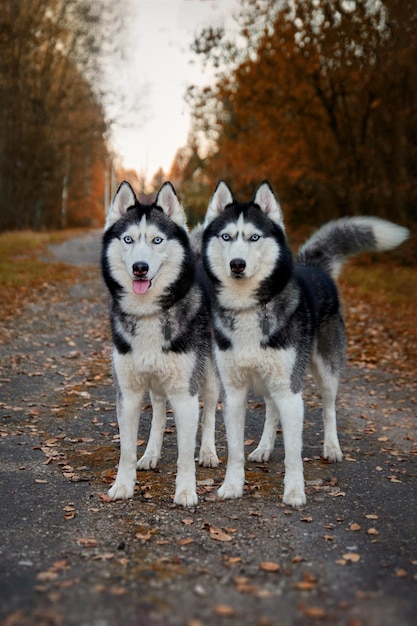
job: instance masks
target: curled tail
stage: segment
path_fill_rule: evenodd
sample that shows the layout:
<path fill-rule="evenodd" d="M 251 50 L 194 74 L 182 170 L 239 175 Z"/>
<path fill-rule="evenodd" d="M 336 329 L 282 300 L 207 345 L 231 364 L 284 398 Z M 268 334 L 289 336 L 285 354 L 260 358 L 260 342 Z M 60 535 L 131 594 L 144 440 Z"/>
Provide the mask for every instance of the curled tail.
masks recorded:
<path fill-rule="evenodd" d="M 351 256 L 366 251 L 383 251 L 395 248 L 408 238 L 409 234 L 408 229 L 388 221 L 375 217 L 348 217 L 329 222 L 322 227 L 311 236 L 301 248 L 297 257 L 297 262 L 303 265 L 319 267 L 336 279 L 344 262 Z"/>

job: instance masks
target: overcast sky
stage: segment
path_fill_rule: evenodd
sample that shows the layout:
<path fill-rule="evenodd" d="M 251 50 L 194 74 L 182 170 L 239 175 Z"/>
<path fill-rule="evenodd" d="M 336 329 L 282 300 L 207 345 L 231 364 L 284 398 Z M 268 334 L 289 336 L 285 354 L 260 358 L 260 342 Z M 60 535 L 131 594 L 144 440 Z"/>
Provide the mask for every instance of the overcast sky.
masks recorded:
<path fill-rule="evenodd" d="M 123 165 L 144 174 L 149 181 L 160 166 L 166 172 L 170 169 L 176 150 L 186 144 L 189 127 L 189 117 L 184 98 L 187 85 L 194 83 L 205 84 L 210 78 L 203 75 L 199 61 L 190 49 L 195 33 L 207 25 L 234 27 L 233 15 L 239 10 L 238 0 L 130 0 L 132 7 L 132 15 L 127 27 L 131 30 L 125 35 L 128 42 L 128 60 L 115 80 L 124 83 L 127 95 L 125 116 L 118 114 L 119 120 L 125 117 L 127 128 L 117 126 L 113 137 L 114 149 L 121 155 Z"/>

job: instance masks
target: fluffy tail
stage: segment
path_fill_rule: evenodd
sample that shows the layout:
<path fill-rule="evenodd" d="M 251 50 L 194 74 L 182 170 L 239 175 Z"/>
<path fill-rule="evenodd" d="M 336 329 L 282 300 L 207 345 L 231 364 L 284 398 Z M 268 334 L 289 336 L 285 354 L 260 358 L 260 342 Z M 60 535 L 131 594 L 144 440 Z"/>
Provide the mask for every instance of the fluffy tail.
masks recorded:
<path fill-rule="evenodd" d="M 201 223 L 198 223 L 192 230 L 189 234 L 189 238 L 191 247 L 194 253 L 196 259 L 199 260 L 201 257 L 202 246 L 203 226 Z"/>
<path fill-rule="evenodd" d="M 327 223 L 311 236 L 301 248 L 296 259 L 299 264 L 318 267 L 330 274 L 335 280 L 338 275 L 342 265 L 350 256 L 367 251 L 383 251 L 395 248 L 409 237 L 409 229 L 376 217 L 363 217 L 356 217 L 344 218 Z"/>

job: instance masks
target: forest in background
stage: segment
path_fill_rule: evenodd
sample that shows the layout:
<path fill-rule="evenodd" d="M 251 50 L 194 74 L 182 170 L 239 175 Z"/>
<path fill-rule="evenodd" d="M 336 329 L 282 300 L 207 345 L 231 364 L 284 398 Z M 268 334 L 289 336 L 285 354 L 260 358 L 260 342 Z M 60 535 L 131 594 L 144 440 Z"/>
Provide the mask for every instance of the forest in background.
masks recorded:
<path fill-rule="evenodd" d="M 102 63 L 115 53 L 123 12 L 120 4 L 99 0 L 1 0 L 0 8 L 0 231 L 20 229 L 52 229 L 79 226 L 97 226 L 103 223 L 106 190 L 110 187 L 108 172 L 112 170 L 112 156 L 109 151 L 107 139 L 111 121 L 106 117 L 103 101 L 112 94 L 104 94 L 101 87 Z"/>
<path fill-rule="evenodd" d="M 248 199 L 261 181 L 268 178 L 280 198 L 290 230 L 309 229 L 340 215 L 371 213 L 406 224 L 416 231 L 417 219 L 417 10 L 414 0 L 240 0 L 237 34 L 209 27 L 196 34 L 193 47 L 194 57 L 207 71 L 207 86 L 190 86 L 185 97 L 192 114 L 192 128 L 187 145 L 179 149 L 169 173 L 157 172 L 148 191 L 155 191 L 166 178 L 173 180 L 193 224 L 201 219 L 218 179 L 225 178 L 239 198 Z M 38 230 L 82 226 L 102 226 L 105 208 L 120 179 L 127 178 L 141 195 L 145 185 L 139 173 L 116 171 L 108 140 L 112 122 L 108 115 L 108 99 L 115 95 L 104 91 L 102 77 L 103 62 L 117 64 L 117 48 L 121 43 L 127 4 L 97 0 L 2 0 L 0 7 L 0 231 L 29 228 Z"/>
<path fill-rule="evenodd" d="M 239 36 L 232 39 L 221 29 L 206 28 L 196 36 L 193 50 L 204 65 L 214 71 L 216 81 L 203 87 L 190 86 L 187 97 L 193 116 L 193 126 L 188 145 L 178 152 L 169 177 L 178 183 L 187 206 L 195 207 L 195 220 L 204 212 L 207 199 L 219 178 L 225 179 L 240 199 L 249 199 L 260 182 L 267 178 L 279 195 L 289 227 L 315 226 L 329 219 L 352 214 L 373 214 L 412 226 L 417 220 L 417 6 L 413 0 L 242 0 L 239 21 Z"/>

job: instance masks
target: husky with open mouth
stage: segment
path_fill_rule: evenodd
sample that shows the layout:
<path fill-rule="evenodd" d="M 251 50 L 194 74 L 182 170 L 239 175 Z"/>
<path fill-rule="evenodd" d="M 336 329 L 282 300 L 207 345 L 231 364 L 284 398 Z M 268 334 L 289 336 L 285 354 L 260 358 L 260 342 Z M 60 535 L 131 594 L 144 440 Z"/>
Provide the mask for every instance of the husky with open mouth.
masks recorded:
<path fill-rule="evenodd" d="M 154 203 L 148 206 L 139 203 L 130 185 L 124 181 L 117 191 L 107 217 L 102 244 L 102 273 L 110 295 L 110 317 L 113 345 L 113 367 L 117 390 L 117 412 L 120 434 L 120 461 L 115 482 L 108 492 L 113 500 L 133 497 L 137 469 L 148 469 L 156 466 L 161 452 L 162 438 L 166 420 L 166 401 L 172 406 L 176 422 L 178 453 L 176 485 L 174 502 L 184 506 L 194 506 L 197 502 L 194 456 L 199 412 L 199 391 L 204 398 L 203 430 L 199 461 L 204 466 L 218 466 L 214 442 L 215 410 L 218 398 L 218 384 L 213 368 L 211 338 L 207 298 L 197 272 L 186 224 L 185 214 L 172 185 L 168 182 L 161 187 Z M 137 464 L 137 436 L 143 396 L 149 390 L 153 408 L 151 434 L 145 453 Z"/>
<path fill-rule="evenodd" d="M 250 460 L 267 461 L 274 445 L 277 423 L 280 418 L 283 433 L 285 456 L 284 503 L 298 507 L 306 502 L 301 451 L 302 447 L 303 412 L 302 388 L 306 369 L 310 364 L 322 397 L 324 430 L 323 456 L 331 462 L 342 461 L 342 454 L 337 436 L 335 400 L 345 355 L 345 334 L 343 317 L 335 281 L 343 261 L 349 256 L 368 250 L 386 250 L 396 247 L 408 237 L 407 229 L 387 221 L 372 217 L 343 218 L 326 224 L 306 242 L 294 261 L 287 242 L 280 205 L 269 184 L 265 182 L 260 185 L 249 203 L 237 202 L 226 182 L 220 181 L 208 206 L 204 227 L 202 256 L 212 291 L 212 318 L 215 342 L 215 355 L 224 393 L 224 415 L 228 445 L 228 459 L 225 479 L 218 492 L 221 498 L 236 498 L 242 496 L 244 483 L 244 433 L 247 393 L 251 389 L 264 396 L 266 407 L 265 427 L 259 446 L 250 456 Z"/>

